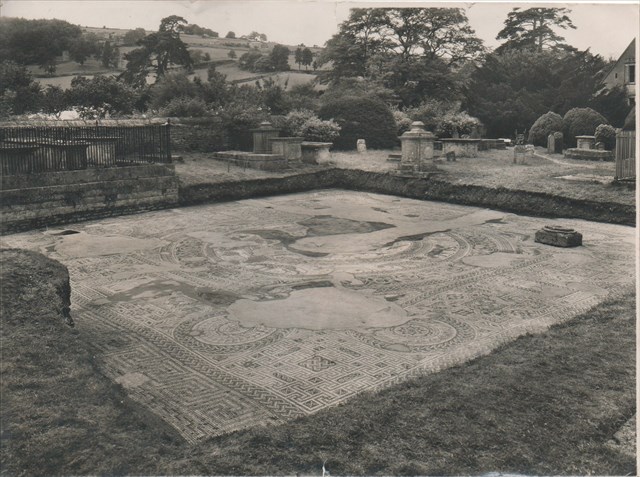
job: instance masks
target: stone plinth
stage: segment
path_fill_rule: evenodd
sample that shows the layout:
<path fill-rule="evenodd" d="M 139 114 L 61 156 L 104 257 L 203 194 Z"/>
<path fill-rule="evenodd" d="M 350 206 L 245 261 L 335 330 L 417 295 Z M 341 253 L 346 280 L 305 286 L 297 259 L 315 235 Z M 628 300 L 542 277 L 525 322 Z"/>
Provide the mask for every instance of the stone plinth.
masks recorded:
<path fill-rule="evenodd" d="M 577 148 L 580 149 L 588 149 L 586 150 L 594 149 L 595 143 L 595 136 L 588 136 L 584 135 L 586 136 L 576 136 L 577 144 Z"/>
<path fill-rule="evenodd" d="M 443 145 L 443 156 L 450 152 L 454 152 L 457 157 L 478 157 L 478 148 L 481 141 L 479 139 L 461 138 L 445 138 L 440 140 Z"/>
<path fill-rule="evenodd" d="M 582 234 L 578 233 L 574 229 L 557 226 L 546 226 L 536 232 L 535 237 L 535 242 L 558 247 L 576 247 L 582 245 Z"/>
<path fill-rule="evenodd" d="M 604 151 L 593 149 L 589 149 L 571 148 L 564 151 L 564 157 L 567 158 L 583 160 L 608 161 L 612 161 L 615 159 L 614 155 L 614 151 Z"/>
<path fill-rule="evenodd" d="M 302 157 L 302 152 L 301 145 L 303 141 L 303 138 L 297 137 L 278 137 L 274 138 L 270 138 L 272 154 L 283 156 L 287 162 L 300 162 Z"/>
<path fill-rule="evenodd" d="M 301 143 L 302 155 L 302 162 L 310 164 L 325 164 L 331 161 L 331 157 L 330 148 L 334 143 L 316 142 L 310 142 L 304 141 Z"/>
<path fill-rule="evenodd" d="M 283 156 L 274 154 L 259 154 L 235 151 L 216 152 L 213 157 L 229 162 L 240 167 L 248 168 L 271 171 L 286 169 L 288 164 L 287 163 Z"/>
<path fill-rule="evenodd" d="M 253 152 L 256 154 L 272 154 L 271 143 L 271 139 L 277 138 L 279 134 L 279 130 L 273 127 L 267 120 L 261 123 L 259 128 L 251 130 L 253 134 Z"/>
<path fill-rule="evenodd" d="M 411 129 L 400 136 L 402 154 L 399 166 L 399 170 L 405 172 L 413 171 L 417 172 L 435 168 L 433 163 L 434 153 L 434 146 L 435 136 L 430 132 L 425 130 L 423 122 L 417 121 L 412 123 Z"/>

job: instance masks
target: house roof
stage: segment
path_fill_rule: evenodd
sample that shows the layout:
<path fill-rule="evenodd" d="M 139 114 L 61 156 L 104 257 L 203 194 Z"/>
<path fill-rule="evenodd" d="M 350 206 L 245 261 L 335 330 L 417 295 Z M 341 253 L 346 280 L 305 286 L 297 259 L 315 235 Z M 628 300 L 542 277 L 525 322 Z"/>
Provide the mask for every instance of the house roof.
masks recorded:
<path fill-rule="evenodd" d="M 635 57 L 635 43 L 636 39 L 634 38 L 623 52 L 618 59 L 611 68 L 607 74 L 604 79 L 604 83 L 608 81 L 609 77 L 619 64 L 622 60 L 623 58 L 627 56 L 629 52 L 633 53 L 633 57 Z"/>

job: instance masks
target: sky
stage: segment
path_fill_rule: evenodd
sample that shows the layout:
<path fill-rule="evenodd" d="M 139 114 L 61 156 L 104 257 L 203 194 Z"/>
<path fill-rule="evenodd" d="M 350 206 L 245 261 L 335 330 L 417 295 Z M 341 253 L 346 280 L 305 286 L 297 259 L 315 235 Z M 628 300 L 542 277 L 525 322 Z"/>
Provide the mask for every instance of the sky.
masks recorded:
<path fill-rule="evenodd" d="M 266 34 L 270 40 L 289 45 L 305 44 L 322 46 L 338 29 L 339 23 L 348 18 L 350 7 L 392 6 L 459 7 L 465 10 L 471 26 L 488 47 L 494 48 L 501 43 L 494 38 L 502 27 L 508 13 L 513 7 L 528 8 L 534 6 L 566 7 L 572 9 L 570 16 L 577 30 L 559 30 L 568 43 L 579 49 L 588 49 L 607 58 L 617 58 L 638 33 L 640 21 L 640 3 L 631 1 L 624 3 L 603 2 L 597 3 L 577 3 L 473 2 L 390 2 L 318 0 L 69 0 L 1 0 L 1 16 L 32 18 L 57 18 L 84 26 L 130 29 L 138 27 L 156 31 L 162 18 L 174 14 L 184 17 L 187 21 L 219 32 L 222 37 L 229 31 L 234 31 L 238 36 L 255 31 Z"/>

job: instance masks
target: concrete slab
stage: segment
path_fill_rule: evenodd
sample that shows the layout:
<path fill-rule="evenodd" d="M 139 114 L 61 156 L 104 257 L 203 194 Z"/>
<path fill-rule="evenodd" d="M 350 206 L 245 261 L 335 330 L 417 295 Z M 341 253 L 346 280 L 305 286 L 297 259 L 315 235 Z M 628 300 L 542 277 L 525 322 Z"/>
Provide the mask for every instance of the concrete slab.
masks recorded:
<path fill-rule="evenodd" d="M 541 331 L 553 324 L 571 318 L 612 295 L 634 287 L 634 228 L 572 220 L 546 220 L 475 208 L 339 190 L 323 191 L 163 211 L 73 225 L 74 234 L 51 230 L 2 237 L 2 245 L 39 250 L 69 266 L 72 282 L 72 312 L 78 330 L 94 344 L 104 372 L 125 387 L 129 395 L 162 417 L 191 442 L 254 425 L 279 422 L 338 404 L 359 392 L 380 389 L 419 374 L 437 371 L 487 352 L 523 333 Z M 571 250 L 534 243 L 535 230 L 553 224 L 574 228 L 584 234 L 583 246 Z"/>

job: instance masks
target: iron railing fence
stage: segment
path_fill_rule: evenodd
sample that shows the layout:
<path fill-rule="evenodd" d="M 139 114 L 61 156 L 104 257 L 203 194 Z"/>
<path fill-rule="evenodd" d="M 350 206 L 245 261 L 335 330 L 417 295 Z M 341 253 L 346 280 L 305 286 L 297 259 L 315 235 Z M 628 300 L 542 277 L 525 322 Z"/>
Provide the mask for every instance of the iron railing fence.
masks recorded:
<path fill-rule="evenodd" d="M 164 125 L 122 126 L 38 126 L 0 127 L 0 166 L 2 174 L 9 175 L 85 169 L 91 167 L 111 167 L 144 163 L 171 163 L 170 123 Z"/>
<path fill-rule="evenodd" d="M 636 156 L 636 135 L 635 131 L 618 131 L 616 135 L 615 162 L 615 180 L 622 180 L 635 179 L 636 175 L 636 165 L 637 161 Z"/>

